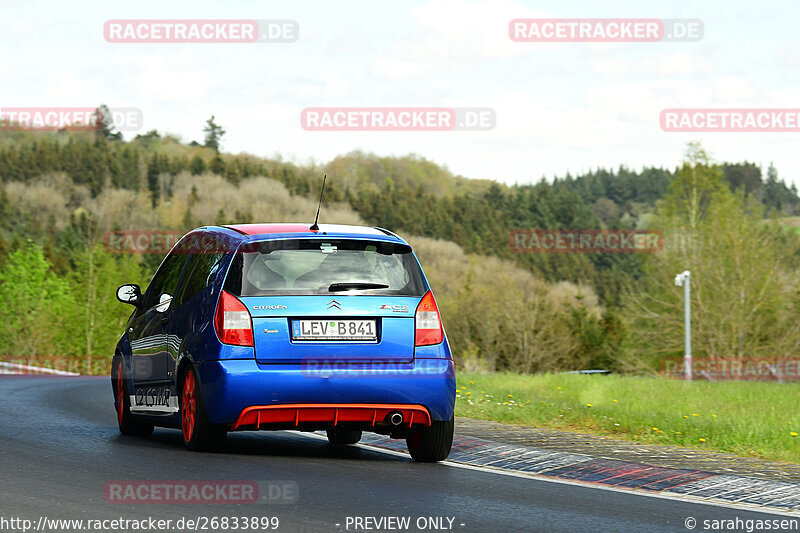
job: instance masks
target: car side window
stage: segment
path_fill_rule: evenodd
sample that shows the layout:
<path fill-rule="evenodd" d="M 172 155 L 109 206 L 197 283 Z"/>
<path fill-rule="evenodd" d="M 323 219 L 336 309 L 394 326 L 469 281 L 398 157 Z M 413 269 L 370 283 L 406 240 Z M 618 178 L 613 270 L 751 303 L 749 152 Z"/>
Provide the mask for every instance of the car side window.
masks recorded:
<path fill-rule="evenodd" d="M 175 307 L 182 305 L 208 286 L 218 271 L 225 256 L 229 249 L 226 244 L 215 238 L 203 235 L 191 258 L 186 270 L 185 280 L 181 287 L 179 295 L 173 305 Z"/>
<path fill-rule="evenodd" d="M 173 249 L 163 262 L 151 281 L 144 296 L 144 302 L 140 309 L 147 310 L 160 303 L 159 300 L 162 294 L 168 294 L 174 296 L 181 275 L 193 249 L 197 241 L 197 234 L 191 234 L 184 237 Z"/>

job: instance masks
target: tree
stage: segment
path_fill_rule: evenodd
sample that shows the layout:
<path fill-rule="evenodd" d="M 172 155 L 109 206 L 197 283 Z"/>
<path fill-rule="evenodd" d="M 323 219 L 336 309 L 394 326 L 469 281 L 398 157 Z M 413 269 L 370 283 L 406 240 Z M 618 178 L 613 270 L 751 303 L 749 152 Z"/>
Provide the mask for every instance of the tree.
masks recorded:
<path fill-rule="evenodd" d="M 210 167 L 211 172 L 218 175 L 223 176 L 225 175 L 226 167 L 225 161 L 221 158 L 219 154 L 214 156 L 211 162 Z"/>
<path fill-rule="evenodd" d="M 207 170 L 207 165 L 204 159 L 198 155 L 195 155 L 190 164 L 190 172 L 194 175 L 199 175 L 205 173 Z"/>
<path fill-rule="evenodd" d="M 114 130 L 115 126 L 112 112 L 106 104 L 101 104 L 95 111 L 94 115 L 95 119 L 95 125 L 97 129 L 97 135 L 108 140 L 122 140 L 122 133 Z"/>
<path fill-rule="evenodd" d="M 225 173 L 225 177 L 228 181 L 237 186 L 241 183 L 242 177 L 242 173 L 240 169 L 239 165 L 237 165 L 235 159 L 232 165 L 228 165 Z"/>
<path fill-rule="evenodd" d="M 137 134 L 133 141 L 137 141 L 144 145 L 147 149 L 153 145 L 156 144 L 161 137 L 157 130 L 153 129 L 144 134 Z"/>
<path fill-rule="evenodd" d="M 9 200 L 8 195 L 4 186 L 0 186 L 0 228 L 7 228 L 13 220 L 13 213 L 14 209 Z"/>
<path fill-rule="evenodd" d="M 7 243 L 5 239 L 0 235 L 0 268 L 2 268 L 5 264 L 8 252 L 9 252 Z"/>
<path fill-rule="evenodd" d="M 800 280 L 794 271 L 800 239 L 796 234 L 785 232 L 775 224 L 764 223 L 764 207 L 742 191 L 733 194 L 727 187 L 716 187 L 714 179 L 718 176 L 706 162 L 688 159 L 676 178 L 678 185 L 672 186 L 658 217 L 665 243 L 663 251 L 648 256 L 644 266 L 643 289 L 626 298 L 625 311 L 630 333 L 626 342 L 632 359 L 626 360 L 627 366 L 651 369 L 666 356 L 678 358 L 683 354 L 683 290 L 674 286 L 674 275 L 689 269 L 692 275 L 692 341 L 694 354 L 700 358 L 778 357 L 796 352 L 800 346 L 800 324 L 796 319 L 800 304 Z"/>
<path fill-rule="evenodd" d="M 116 288 L 124 282 L 133 283 L 141 283 L 141 272 L 135 259 L 129 255 L 112 256 L 98 243 L 93 248 L 88 248 L 77 255 L 76 265 L 70 276 L 70 289 L 74 302 L 85 302 L 85 308 L 81 314 L 83 354 L 89 357 L 113 353 L 115 342 L 129 315 L 131 310 L 128 306 L 121 305 L 116 299 Z"/>
<path fill-rule="evenodd" d="M 159 159 L 157 154 L 153 154 L 147 168 L 147 183 L 151 196 L 152 208 L 157 206 L 160 194 L 159 177 L 160 172 L 159 163 Z"/>
<path fill-rule="evenodd" d="M 674 216 L 684 220 L 689 229 L 694 230 L 704 216 L 712 195 L 722 189 L 722 171 L 719 166 L 714 164 L 705 150 L 697 142 L 689 142 L 687 149 L 684 162 L 670 185 L 668 194 L 665 200 L 665 211 L 668 216 Z"/>
<path fill-rule="evenodd" d="M 745 162 L 746 163 L 724 164 L 722 168 L 725 180 L 732 191 L 743 189 L 746 194 L 751 194 L 760 200 L 763 184 L 761 174 L 761 169 L 753 163 Z"/>
<path fill-rule="evenodd" d="M 619 210 L 614 201 L 608 198 L 599 198 L 594 204 L 593 208 L 592 208 L 595 215 L 599 219 L 607 226 L 609 226 L 616 221 L 619 215 Z"/>
<path fill-rule="evenodd" d="M 780 215 L 787 215 L 792 213 L 792 208 L 797 206 L 798 201 L 796 192 L 786 187 L 785 183 L 779 179 L 777 170 L 771 162 L 767 172 L 767 178 L 764 187 L 763 199 L 764 203 L 770 211 L 775 211 Z"/>
<path fill-rule="evenodd" d="M 75 354 L 78 348 L 75 342 L 78 337 L 77 324 L 80 318 L 74 316 L 75 303 L 70 294 L 66 281 L 53 273 L 41 247 L 29 241 L 9 255 L 0 273 L 0 305 L 4 309 L 13 309 L 14 313 L 6 313 L 0 324 L 0 352 L 5 356 L 28 358 L 47 356 L 56 353 L 60 355 Z"/>
<path fill-rule="evenodd" d="M 245 210 L 241 211 L 237 209 L 234 215 L 235 222 L 238 224 L 249 224 L 253 222 L 253 217 L 250 211 Z"/>
<path fill-rule="evenodd" d="M 215 116 L 213 115 L 206 121 L 206 125 L 203 129 L 205 136 L 204 146 L 213 149 L 218 153 L 220 152 L 220 146 L 221 138 L 225 135 L 226 131 L 219 125 L 215 123 Z"/>

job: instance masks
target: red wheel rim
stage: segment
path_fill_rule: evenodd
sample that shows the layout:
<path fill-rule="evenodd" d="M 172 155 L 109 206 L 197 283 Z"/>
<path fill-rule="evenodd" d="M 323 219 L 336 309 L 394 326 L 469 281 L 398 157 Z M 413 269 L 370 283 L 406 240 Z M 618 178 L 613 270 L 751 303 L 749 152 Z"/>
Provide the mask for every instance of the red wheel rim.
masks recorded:
<path fill-rule="evenodd" d="M 190 369 L 185 375 L 182 391 L 182 400 L 181 404 L 182 414 L 182 429 L 184 440 L 187 442 L 191 441 L 195 424 L 196 399 L 195 396 L 195 381 L 193 373 Z"/>
<path fill-rule="evenodd" d="M 117 370 L 116 385 L 116 392 L 117 406 L 118 422 L 121 426 L 123 422 L 124 408 L 124 388 L 122 375 L 123 373 L 123 367 L 121 359 L 118 364 Z"/>

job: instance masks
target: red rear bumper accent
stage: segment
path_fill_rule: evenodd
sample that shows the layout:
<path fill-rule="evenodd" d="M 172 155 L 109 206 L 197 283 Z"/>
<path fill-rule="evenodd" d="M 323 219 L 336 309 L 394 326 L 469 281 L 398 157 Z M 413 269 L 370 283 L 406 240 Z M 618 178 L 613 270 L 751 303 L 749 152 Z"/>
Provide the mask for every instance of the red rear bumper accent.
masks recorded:
<path fill-rule="evenodd" d="M 418 424 L 426 426 L 431 426 L 431 418 L 427 408 L 421 405 L 409 404 L 282 404 L 284 405 L 254 406 L 245 408 L 240 414 L 236 422 L 229 427 L 231 431 L 239 429 L 257 429 L 264 425 L 278 424 L 298 426 L 304 423 L 311 423 L 336 425 L 348 422 L 366 423 L 370 425 L 383 424 L 390 413 L 399 412 L 403 414 L 403 422 L 397 427 L 408 427 L 412 424 Z"/>

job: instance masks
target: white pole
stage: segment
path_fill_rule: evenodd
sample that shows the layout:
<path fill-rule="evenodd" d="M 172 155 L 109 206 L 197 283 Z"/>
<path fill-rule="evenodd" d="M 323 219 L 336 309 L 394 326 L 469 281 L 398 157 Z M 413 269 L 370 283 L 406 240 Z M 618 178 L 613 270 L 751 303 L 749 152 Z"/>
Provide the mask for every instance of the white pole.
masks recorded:
<path fill-rule="evenodd" d="M 693 380 L 692 371 L 691 330 L 691 275 L 689 269 L 677 275 L 675 279 L 676 285 L 684 287 L 684 319 L 685 341 L 684 370 L 685 380 L 689 381 Z"/>
<path fill-rule="evenodd" d="M 692 371 L 691 329 L 691 280 L 690 271 L 683 272 L 685 281 L 684 286 L 684 296 L 685 348 L 684 364 L 685 368 L 685 379 L 689 381 L 693 380 Z"/>

